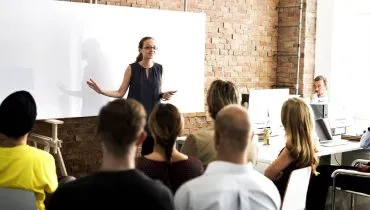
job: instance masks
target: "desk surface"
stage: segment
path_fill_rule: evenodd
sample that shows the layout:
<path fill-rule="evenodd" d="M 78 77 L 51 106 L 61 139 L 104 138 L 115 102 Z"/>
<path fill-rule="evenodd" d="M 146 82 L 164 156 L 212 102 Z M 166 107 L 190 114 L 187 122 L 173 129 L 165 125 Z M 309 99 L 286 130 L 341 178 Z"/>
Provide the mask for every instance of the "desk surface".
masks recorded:
<path fill-rule="evenodd" d="M 285 145 L 285 139 L 280 137 L 275 137 L 270 139 L 270 145 L 265 145 L 261 142 L 258 143 L 258 155 L 257 162 L 259 162 L 267 164 L 271 164 L 277 157 L 279 153 Z M 318 153 L 316 154 L 319 156 L 331 155 L 333 154 L 347 152 L 356 150 L 360 150 L 360 143 L 358 142 L 349 141 L 348 144 L 336 146 L 328 147 L 321 146 Z"/>

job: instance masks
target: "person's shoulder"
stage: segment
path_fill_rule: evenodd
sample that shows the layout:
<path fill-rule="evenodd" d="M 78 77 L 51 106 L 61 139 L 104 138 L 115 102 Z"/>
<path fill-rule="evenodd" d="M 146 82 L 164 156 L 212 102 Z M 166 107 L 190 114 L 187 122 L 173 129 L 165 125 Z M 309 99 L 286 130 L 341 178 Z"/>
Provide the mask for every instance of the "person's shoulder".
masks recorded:
<path fill-rule="evenodd" d="M 140 66 L 141 65 L 137 62 L 132 62 L 134 63 L 131 63 L 128 65 L 126 70 L 130 70 L 139 68 Z"/>
<path fill-rule="evenodd" d="M 146 190 L 156 192 L 154 191 L 161 192 L 167 192 L 168 188 L 164 185 L 160 181 L 154 180 L 149 177 L 144 173 L 141 171 L 136 169 L 135 172 L 135 180 L 139 185 L 144 186 L 144 187 Z"/>
<path fill-rule="evenodd" d="M 63 184 L 58 187 L 58 191 L 60 188 L 60 191 L 69 191 L 82 190 L 80 189 L 84 190 L 92 186 L 92 184 L 94 180 L 94 174 L 90 175 L 87 175 L 83 177 L 81 177 L 77 179 Z"/>
<path fill-rule="evenodd" d="M 44 160 L 47 159 L 54 160 L 54 158 L 50 153 L 45 151 L 32 146 L 28 146 L 29 150 L 30 153 L 37 158 Z"/>
<path fill-rule="evenodd" d="M 196 193 L 205 188 L 199 187 L 208 183 L 207 180 L 203 179 L 206 177 L 203 175 L 201 175 L 188 181 L 182 184 L 178 189 L 175 194 L 175 199 L 179 197 L 180 197 L 194 193 Z"/>
<path fill-rule="evenodd" d="M 189 190 L 189 189 L 193 190 L 199 186 L 203 185 L 203 184 L 207 185 L 208 182 L 212 181 L 212 177 L 210 180 L 207 176 L 203 174 L 199 176 L 190 180 L 189 180 L 182 185 L 181 185 L 179 189 L 181 188 L 185 188 L 182 190 Z"/>
<path fill-rule="evenodd" d="M 213 140 L 214 133 L 214 129 L 212 125 L 209 126 L 205 128 L 202 128 L 195 132 L 189 135 L 186 140 L 191 139 L 198 142 L 201 141 L 201 142 L 203 141 L 207 142 L 211 140 Z"/>
<path fill-rule="evenodd" d="M 168 187 L 164 185 L 161 181 L 157 180 L 154 180 L 150 178 L 146 175 L 140 171 L 135 170 L 137 171 L 137 176 L 138 180 L 136 180 L 139 185 L 140 186 L 137 186 L 141 193 L 142 194 L 149 200 L 154 201 L 161 201 L 160 204 L 165 206 L 168 205 L 173 205 L 173 197 L 172 193 Z M 157 203 L 159 202 L 154 202 Z"/>
<path fill-rule="evenodd" d="M 89 186 L 94 186 L 90 183 L 92 182 L 90 174 L 89 176 L 83 177 L 73 181 L 59 185 L 55 192 L 52 194 L 50 200 L 47 205 L 47 209 L 56 210 L 62 209 L 66 209 L 70 208 L 71 204 L 76 202 L 79 207 L 81 205 L 77 202 L 82 199 L 81 198 L 91 191 L 87 188 L 89 188 Z"/>
<path fill-rule="evenodd" d="M 203 168 L 202 163 L 198 158 L 192 156 L 188 156 L 188 158 L 187 163 L 192 166 L 192 167 L 201 169 L 203 172 Z"/>
<path fill-rule="evenodd" d="M 161 69 L 163 68 L 162 64 L 156 63 L 155 61 L 154 66 L 155 66 Z"/>
<path fill-rule="evenodd" d="M 250 184 L 251 189 L 252 189 L 255 191 L 262 191 L 271 196 L 272 197 L 279 197 L 279 193 L 275 185 L 272 181 L 262 174 L 254 169 L 251 169 L 249 178 L 251 183 Z"/>

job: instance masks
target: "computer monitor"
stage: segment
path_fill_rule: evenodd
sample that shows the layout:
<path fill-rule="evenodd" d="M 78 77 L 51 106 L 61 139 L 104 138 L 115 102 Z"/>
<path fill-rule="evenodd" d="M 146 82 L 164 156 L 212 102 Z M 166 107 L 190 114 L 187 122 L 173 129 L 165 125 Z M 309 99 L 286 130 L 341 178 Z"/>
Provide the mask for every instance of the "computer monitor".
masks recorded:
<path fill-rule="evenodd" d="M 315 120 L 315 129 L 317 136 L 319 139 L 319 141 L 332 140 L 333 140 L 332 134 L 331 133 L 331 129 L 330 125 L 329 120 L 328 118 L 320 118 Z"/>
<path fill-rule="evenodd" d="M 269 127 L 273 130 L 274 128 L 278 128 L 282 127 L 281 120 L 281 109 L 283 104 L 289 97 L 289 89 L 264 89 L 260 90 L 251 90 L 249 94 L 249 103 L 248 112 L 254 129 L 258 129 L 262 128 Z"/>
<path fill-rule="evenodd" d="M 315 119 L 316 120 L 324 118 L 328 118 L 328 105 L 326 104 L 310 104 L 311 107 L 313 111 Z"/>

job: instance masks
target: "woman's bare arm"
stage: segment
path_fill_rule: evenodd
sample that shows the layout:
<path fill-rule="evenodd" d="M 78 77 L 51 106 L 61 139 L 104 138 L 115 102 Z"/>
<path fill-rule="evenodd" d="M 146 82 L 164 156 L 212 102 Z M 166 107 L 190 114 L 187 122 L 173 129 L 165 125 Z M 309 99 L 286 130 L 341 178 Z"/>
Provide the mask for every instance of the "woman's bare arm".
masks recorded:
<path fill-rule="evenodd" d="M 129 86 L 130 81 L 131 77 L 131 68 L 129 65 L 125 71 L 124 77 L 121 84 L 119 89 L 117 90 L 105 90 L 101 88 L 100 87 L 94 80 L 90 79 L 87 83 L 90 88 L 94 90 L 98 93 L 109 97 L 118 98 L 122 98 L 126 93 Z"/>
<path fill-rule="evenodd" d="M 269 167 L 265 170 L 264 175 L 273 181 L 278 180 L 281 176 L 283 172 L 283 170 L 289 166 L 289 164 L 293 162 L 293 158 L 290 156 L 289 151 L 285 148 L 284 148 L 280 155 L 277 158 Z"/>

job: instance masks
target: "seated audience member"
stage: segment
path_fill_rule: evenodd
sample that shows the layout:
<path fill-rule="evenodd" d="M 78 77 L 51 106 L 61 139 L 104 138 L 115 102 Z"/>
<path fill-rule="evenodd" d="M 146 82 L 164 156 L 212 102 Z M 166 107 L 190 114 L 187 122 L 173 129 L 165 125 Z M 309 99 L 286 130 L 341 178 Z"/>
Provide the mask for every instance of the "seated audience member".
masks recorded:
<path fill-rule="evenodd" d="M 149 120 L 149 129 L 154 139 L 155 143 L 154 149 L 152 153 L 143 157 L 139 158 L 137 168 L 141 170 L 153 179 L 160 180 L 171 189 L 174 194 L 179 186 L 185 182 L 202 174 L 203 170 L 202 163 L 196 158 L 182 154 L 175 148 L 175 141 L 182 131 L 183 121 L 181 114 L 175 106 L 171 104 L 158 104 L 151 113 Z"/>
<path fill-rule="evenodd" d="M 196 157 L 202 162 L 204 169 L 212 161 L 216 159 L 216 153 L 214 145 L 214 122 L 210 122 L 209 126 L 187 136 L 186 140 L 181 148 L 181 152 L 187 155 Z M 219 80 L 212 81 L 212 83 L 208 91 L 207 96 L 207 100 L 208 110 L 209 114 L 214 121 L 218 112 L 225 106 L 229 104 L 238 104 L 238 95 L 237 90 L 235 86 L 232 82 Z"/>
<path fill-rule="evenodd" d="M 286 144 L 275 161 L 265 170 L 265 175 L 273 181 L 277 187 L 282 199 L 284 196 L 285 192 L 290 175 L 293 170 L 306 167 L 311 166 L 314 173 L 316 172 L 316 168 L 318 164 L 318 158 L 315 153 L 316 153 L 314 126 L 314 120 L 312 111 L 309 105 L 299 98 L 290 98 L 283 104 L 281 114 L 281 120 L 285 130 Z"/>
<path fill-rule="evenodd" d="M 35 122 L 37 113 L 37 109 L 35 101 L 31 94 L 25 91 L 17 91 L 6 97 L 0 106 L 0 133 L 7 137 L 2 143 L 0 147 L 0 188 L 19 188 L 33 191 L 35 194 L 37 208 L 41 210 L 45 209 L 44 201 L 46 197 L 46 193 L 53 193 L 58 186 L 58 182 L 55 163 L 53 156 L 46 152 L 35 147 L 27 145 L 27 141 L 28 135 L 32 128 Z"/>
<path fill-rule="evenodd" d="M 245 108 L 238 105 L 228 105 L 220 111 L 215 120 L 215 146 L 217 153 L 217 160 L 210 163 L 205 171 L 204 175 L 189 181 L 182 185 L 175 194 L 175 208 L 178 210 L 192 209 L 203 210 L 207 209 L 218 210 L 229 210 L 255 209 L 276 210 L 280 209 L 281 200 L 278 191 L 272 182 L 267 178 L 252 168 L 252 163 L 247 163 L 247 146 L 251 141 L 252 135 L 251 128 L 251 124 Z"/>
<path fill-rule="evenodd" d="M 133 99 L 117 99 L 110 102 L 101 109 L 98 118 L 97 137 L 100 141 L 102 146 L 103 156 L 102 165 L 100 171 L 60 186 L 52 196 L 48 204 L 48 210 L 63 209 L 121 209 L 132 205 L 136 209 L 158 209 L 169 210 L 174 208 L 173 203 L 173 196 L 168 188 L 158 181 L 154 181 L 141 172 L 135 169 L 135 158 L 138 146 L 143 142 L 146 137 L 144 129 L 146 118 L 146 114 L 142 105 Z"/>
<path fill-rule="evenodd" d="M 320 76 L 315 77 L 314 82 L 314 92 L 311 97 L 311 103 L 328 103 L 329 99 L 328 101 L 327 86 L 327 79 L 323 76 L 320 75 Z"/>

